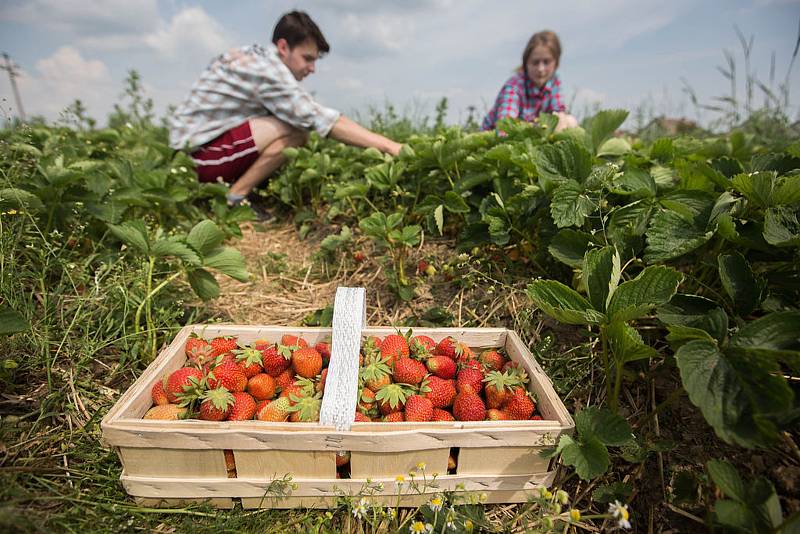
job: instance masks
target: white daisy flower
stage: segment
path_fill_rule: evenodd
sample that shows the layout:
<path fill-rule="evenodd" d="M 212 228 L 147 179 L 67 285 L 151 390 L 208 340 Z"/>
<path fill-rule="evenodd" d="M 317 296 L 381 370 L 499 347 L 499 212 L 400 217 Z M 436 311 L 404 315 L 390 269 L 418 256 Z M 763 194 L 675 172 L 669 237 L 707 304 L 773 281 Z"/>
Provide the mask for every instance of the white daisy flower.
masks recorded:
<path fill-rule="evenodd" d="M 632 524 L 629 521 L 629 513 L 627 505 L 622 504 L 617 500 L 615 500 L 614 503 L 609 504 L 609 513 L 616 519 L 619 528 L 630 529 Z"/>

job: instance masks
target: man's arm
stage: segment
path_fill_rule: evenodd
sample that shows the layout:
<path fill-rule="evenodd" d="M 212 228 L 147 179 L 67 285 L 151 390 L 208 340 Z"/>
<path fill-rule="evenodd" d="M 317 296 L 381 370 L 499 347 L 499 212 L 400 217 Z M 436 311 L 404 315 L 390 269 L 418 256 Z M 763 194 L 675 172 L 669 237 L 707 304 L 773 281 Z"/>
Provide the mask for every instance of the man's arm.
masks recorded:
<path fill-rule="evenodd" d="M 401 144 L 369 130 L 341 114 L 330 131 L 329 136 L 344 143 L 364 148 L 372 147 L 394 156 L 398 155 L 402 146 Z"/>

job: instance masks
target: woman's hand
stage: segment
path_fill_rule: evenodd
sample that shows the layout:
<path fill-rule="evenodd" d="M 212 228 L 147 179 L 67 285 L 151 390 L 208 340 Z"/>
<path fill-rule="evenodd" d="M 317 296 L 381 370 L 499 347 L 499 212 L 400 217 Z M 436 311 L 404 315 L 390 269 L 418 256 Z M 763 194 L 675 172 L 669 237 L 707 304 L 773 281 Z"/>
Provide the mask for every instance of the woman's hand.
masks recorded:
<path fill-rule="evenodd" d="M 556 132 L 569 128 L 579 127 L 578 121 L 575 118 L 575 117 L 565 112 L 555 112 L 559 120 L 557 125 L 555 129 Z"/>

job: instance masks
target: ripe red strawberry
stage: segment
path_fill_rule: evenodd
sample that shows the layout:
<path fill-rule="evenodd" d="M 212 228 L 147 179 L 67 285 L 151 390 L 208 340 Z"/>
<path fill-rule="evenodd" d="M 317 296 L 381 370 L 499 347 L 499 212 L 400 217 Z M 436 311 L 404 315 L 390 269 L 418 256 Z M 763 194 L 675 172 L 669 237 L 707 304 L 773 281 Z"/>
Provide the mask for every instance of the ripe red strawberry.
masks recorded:
<path fill-rule="evenodd" d="M 292 355 L 292 366 L 296 374 L 305 378 L 313 378 L 320 374 L 322 366 L 322 357 L 320 353 L 312 348 L 306 347 L 295 350 Z"/>
<path fill-rule="evenodd" d="M 307 341 L 301 337 L 294 335 L 288 334 L 284 334 L 281 338 L 280 344 L 293 350 L 300 348 L 304 348 L 308 347 Z"/>
<path fill-rule="evenodd" d="M 492 408 L 499 409 L 511 395 L 514 387 L 521 385 L 521 381 L 519 375 L 513 371 L 504 372 L 494 371 L 490 371 L 484 380 L 485 384 L 485 394 L 488 408 Z"/>
<path fill-rule="evenodd" d="M 247 385 L 247 378 L 240 366 L 232 362 L 227 362 L 215 367 L 207 376 L 208 387 L 213 389 L 221 385 L 233 393 L 238 392 L 243 392 Z"/>
<path fill-rule="evenodd" d="M 420 383 L 425 377 L 427 373 L 427 370 L 424 364 L 418 360 L 407 357 L 402 357 L 395 362 L 394 377 L 395 382 L 416 385 Z"/>
<path fill-rule="evenodd" d="M 447 356 L 455 360 L 461 360 L 461 357 L 468 348 L 464 343 L 458 341 L 451 336 L 449 336 L 442 339 L 436 346 L 434 353 L 438 355 L 442 355 Z"/>
<path fill-rule="evenodd" d="M 350 451 L 337 451 L 335 458 L 335 462 L 337 467 L 342 467 L 348 464 L 350 461 L 351 454 Z"/>
<path fill-rule="evenodd" d="M 367 258 L 366 254 L 362 251 L 358 250 L 359 251 L 354 251 L 352 254 L 353 260 L 358 263 L 361 263 L 367 259 Z"/>
<path fill-rule="evenodd" d="M 262 352 L 254 347 L 246 347 L 243 349 L 234 351 L 236 361 L 240 366 L 247 377 L 249 378 L 263 372 L 262 356 Z"/>
<path fill-rule="evenodd" d="M 267 399 L 269 400 L 264 400 L 256 401 L 255 413 L 257 414 L 267 405 L 271 402 L 271 399 Z"/>
<path fill-rule="evenodd" d="M 383 422 L 401 422 L 405 421 L 404 412 L 400 411 L 394 412 L 388 414 L 383 417 Z"/>
<path fill-rule="evenodd" d="M 436 376 L 428 376 L 422 386 L 423 396 L 431 401 L 433 407 L 438 408 L 445 408 L 451 406 L 456 395 L 456 388 L 453 380 L 448 380 L 440 378 Z"/>
<path fill-rule="evenodd" d="M 453 414 L 457 420 L 464 421 L 481 421 L 485 419 L 486 413 L 485 405 L 480 396 L 474 393 L 463 392 L 457 395 L 453 407 Z"/>
<path fill-rule="evenodd" d="M 409 345 L 411 353 L 419 357 L 427 357 L 432 353 L 436 346 L 436 344 L 434 340 L 428 336 L 424 335 L 419 335 L 411 338 Z"/>
<path fill-rule="evenodd" d="M 520 368 L 520 366 L 518 362 L 511 360 L 509 360 L 504 363 L 502 370 L 504 372 L 511 369 L 516 369 Z"/>
<path fill-rule="evenodd" d="M 324 390 L 328 373 L 328 368 L 326 367 L 321 371 L 319 380 L 316 385 L 316 391 L 320 393 L 324 393 Z"/>
<path fill-rule="evenodd" d="M 509 420 L 510 418 L 507 412 L 495 408 L 491 408 L 486 411 L 486 419 L 491 421 L 504 420 Z"/>
<path fill-rule="evenodd" d="M 535 414 L 533 415 L 532 415 L 530 419 L 533 420 L 543 420 L 543 418 L 541 415 Z"/>
<path fill-rule="evenodd" d="M 315 422 L 319 421 L 321 405 L 321 394 L 310 392 L 306 390 L 301 390 L 299 397 L 293 393 L 289 396 L 292 405 L 289 409 L 290 413 L 290 421 L 295 422 Z"/>
<path fill-rule="evenodd" d="M 376 392 L 384 386 L 392 383 L 391 370 L 384 360 L 381 359 L 379 355 L 374 354 L 367 357 L 365 366 L 360 369 L 360 377 L 363 381 L 364 385 Z"/>
<path fill-rule="evenodd" d="M 375 407 L 375 397 L 376 395 L 374 391 L 366 387 L 361 389 L 358 400 L 357 409 L 362 412 L 368 412 Z"/>
<path fill-rule="evenodd" d="M 256 415 L 257 419 L 262 421 L 277 422 L 287 421 L 290 415 L 289 409 L 290 407 L 290 401 L 288 397 L 281 397 L 271 401 L 265 406 L 264 405 Z"/>
<path fill-rule="evenodd" d="M 163 379 L 155 382 L 151 390 L 151 395 L 154 405 L 165 405 L 170 403 L 169 399 L 165 390 L 165 380 Z"/>
<path fill-rule="evenodd" d="M 522 387 L 517 387 L 511 397 L 507 399 L 502 409 L 507 412 L 510 419 L 517 420 L 525 420 L 530 418 L 535 410 L 535 406 L 527 391 Z"/>
<path fill-rule="evenodd" d="M 478 359 L 484 366 L 487 371 L 500 371 L 506 362 L 506 358 L 496 350 L 492 349 L 488 349 L 480 353 Z"/>
<path fill-rule="evenodd" d="M 280 390 L 283 391 L 290 387 L 294 383 L 295 375 L 292 369 L 288 368 L 278 375 L 276 378 L 277 385 Z"/>
<path fill-rule="evenodd" d="M 329 362 L 330 358 L 331 344 L 327 342 L 318 342 L 313 348 L 321 354 L 323 362 L 323 366 L 327 366 Z"/>
<path fill-rule="evenodd" d="M 222 354 L 236 350 L 238 346 L 236 337 L 230 336 L 219 336 L 211 340 L 210 344 L 213 349 L 211 355 L 214 358 Z"/>
<path fill-rule="evenodd" d="M 383 415 L 387 415 L 394 412 L 402 411 L 405 404 L 406 400 L 411 392 L 411 387 L 405 384 L 393 383 L 382 388 L 376 392 L 376 399 L 380 410 Z"/>
<path fill-rule="evenodd" d="M 449 411 L 438 408 L 433 408 L 433 414 L 432 421 L 455 421 L 454 417 Z"/>
<path fill-rule="evenodd" d="M 228 390 L 223 387 L 207 390 L 203 396 L 203 400 L 200 405 L 199 414 L 200 419 L 212 421 L 222 421 L 227 417 L 234 402 L 234 397 Z"/>
<path fill-rule="evenodd" d="M 259 373 L 249 378 L 246 389 L 256 400 L 265 400 L 274 398 L 276 394 L 277 382 L 273 377 L 265 373 Z"/>
<path fill-rule="evenodd" d="M 191 389 L 197 388 L 203 381 L 203 373 L 198 369 L 190 367 L 184 367 L 175 371 L 169 375 L 165 388 L 167 397 L 171 403 L 176 403 L 181 402 L 181 397 Z"/>
<path fill-rule="evenodd" d="M 354 421 L 357 422 L 371 422 L 372 420 L 371 418 L 364 414 L 360 412 L 356 412 Z"/>
<path fill-rule="evenodd" d="M 236 363 L 235 355 L 231 352 L 227 352 L 214 358 L 207 362 L 203 367 L 203 371 L 206 375 L 215 368 L 220 365 L 227 363 Z"/>
<path fill-rule="evenodd" d="M 396 334 L 390 334 L 384 338 L 380 345 L 380 351 L 381 357 L 388 360 L 387 364 L 391 367 L 394 362 L 399 358 L 409 356 L 409 349 L 407 341 L 402 335 Z"/>
<path fill-rule="evenodd" d="M 466 367 L 459 370 L 456 376 L 456 388 L 459 393 L 467 386 L 471 387 L 473 393 L 478 394 L 482 391 L 484 375 L 480 370 L 470 367 Z"/>
<path fill-rule="evenodd" d="M 255 413 L 256 403 L 255 399 L 249 394 L 245 392 L 233 392 L 234 402 L 228 415 L 228 420 L 233 421 L 240 421 L 253 419 Z"/>
<path fill-rule="evenodd" d="M 283 372 L 291 366 L 290 354 L 288 350 L 283 353 L 280 352 L 275 344 L 272 344 L 265 347 L 261 348 L 262 360 L 262 364 L 265 372 L 273 377 L 277 377 Z"/>
<path fill-rule="evenodd" d="M 425 362 L 427 367 L 430 372 L 439 377 L 445 379 L 450 379 L 455 376 L 457 368 L 455 361 L 451 358 L 443 355 L 438 355 L 429 357 Z"/>
<path fill-rule="evenodd" d="M 430 400 L 420 395 L 412 395 L 407 400 L 405 406 L 405 421 L 426 422 L 431 420 L 433 416 L 433 406 Z"/>

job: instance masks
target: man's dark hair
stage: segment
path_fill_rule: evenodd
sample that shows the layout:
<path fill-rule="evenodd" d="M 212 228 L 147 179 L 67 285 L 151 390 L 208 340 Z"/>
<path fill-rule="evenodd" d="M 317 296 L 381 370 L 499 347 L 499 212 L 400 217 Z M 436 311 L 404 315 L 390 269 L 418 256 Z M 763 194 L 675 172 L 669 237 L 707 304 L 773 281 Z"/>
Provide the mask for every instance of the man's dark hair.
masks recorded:
<path fill-rule="evenodd" d="M 273 33 L 272 42 L 276 44 L 279 39 L 285 39 L 291 49 L 307 40 L 311 40 L 316 43 L 318 49 L 321 54 L 329 52 L 330 48 L 328 43 L 316 23 L 305 12 L 297 11 L 293 11 L 283 15 L 279 20 L 276 25 Z"/>

